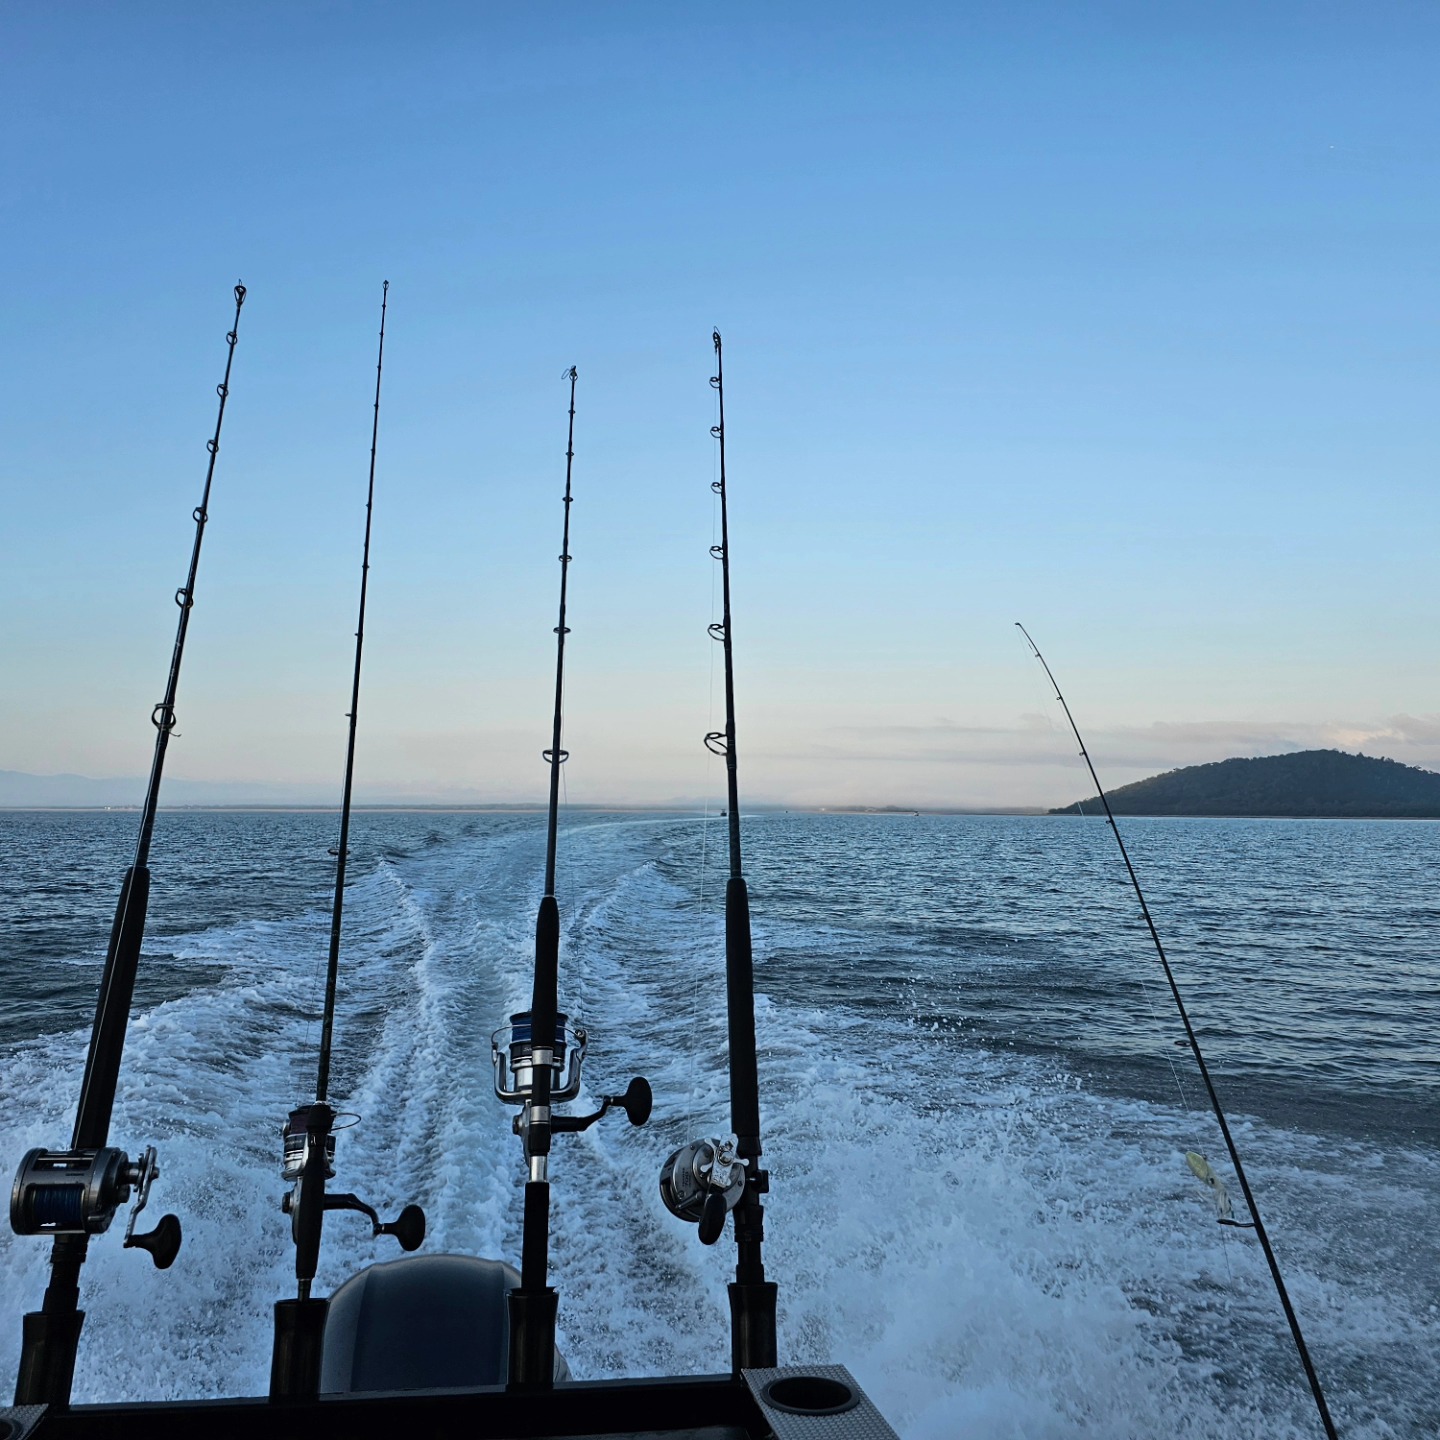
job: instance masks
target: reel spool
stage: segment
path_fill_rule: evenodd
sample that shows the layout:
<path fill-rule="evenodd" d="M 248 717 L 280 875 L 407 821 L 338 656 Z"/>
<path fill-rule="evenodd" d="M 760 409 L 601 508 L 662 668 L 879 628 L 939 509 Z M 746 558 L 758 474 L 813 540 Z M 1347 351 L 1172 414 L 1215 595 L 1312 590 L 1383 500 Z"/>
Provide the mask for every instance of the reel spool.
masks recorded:
<path fill-rule="evenodd" d="M 283 1136 L 282 1165 L 281 1170 L 282 1178 L 292 1182 L 299 1179 L 303 1171 L 310 1134 L 309 1123 L 313 1106 L 308 1104 L 297 1107 L 290 1112 Z M 335 1175 L 336 1136 L 330 1129 L 324 1133 L 325 1167 L 325 1179 L 332 1179 Z"/>
<path fill-rule="evenodd" d="M 527 1103 L 533 1094 L 535 1046 L 531 1011 L 511 1015 L 509 1025 L 501 1027 L 491 1034 L 495 1094 L 505 1103 Z M 580 1093 L 581 1070 L 587 1047 L 587 1032 L 581 1024 L 570 1025 L 568 1016 L 558 1013 L 550 1066 L 552 1073 L 550 1096 L 553 1103 L 572 1100 Z"/>

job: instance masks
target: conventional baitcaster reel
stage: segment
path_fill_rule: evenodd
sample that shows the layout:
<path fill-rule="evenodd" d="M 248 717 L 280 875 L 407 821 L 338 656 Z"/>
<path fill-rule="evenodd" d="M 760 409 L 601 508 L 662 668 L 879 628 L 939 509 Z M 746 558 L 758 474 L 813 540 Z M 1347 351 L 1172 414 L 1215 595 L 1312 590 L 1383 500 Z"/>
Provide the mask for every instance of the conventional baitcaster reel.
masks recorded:
<path fill-rule="evenodd" d="M 179 1219 L 171 1213 L 162 1217 L 153 1231 L 135 1234 L 136 1219 L 148 1201 L 151 1184 L 160 1174 L 154 1147 L 148 1147 L 136 1162 L 115 1146 L 54 1152 L 38 1148 L 25 1153 L 12 1186 L 11 1225 L 17 1235 L 98 1235 L 109 1229 L 118 1208 L 130 1201 L 132 1190 L 139 1191 L 126 1228 L 123 1247 L 146 1249 L 158 1269 L 168 1268 L 177 1256 L 183 1238 Z"/>
<path fill-rule="evenodd" d="M 714 1244 L 723 1232 L 726 1217 L 743 1196 L 746 1180 L 745 1164 L 736 1157 L 737 1138 L 732 1135 L 722 1139 L 699 1139 L 672 1152 L 662 1166 L 659 1181 L 661 1197 L 670 1212 L 681 1219 L 698 1225 L 699 1238 L 704 1245 Z"/>

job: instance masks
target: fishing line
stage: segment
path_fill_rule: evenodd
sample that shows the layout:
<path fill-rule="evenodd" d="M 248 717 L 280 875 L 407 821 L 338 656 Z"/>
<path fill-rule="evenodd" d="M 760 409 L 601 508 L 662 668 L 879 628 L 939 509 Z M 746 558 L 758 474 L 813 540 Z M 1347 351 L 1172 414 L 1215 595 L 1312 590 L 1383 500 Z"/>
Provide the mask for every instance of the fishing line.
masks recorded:
<path fill-rule="evenodd" d="M 1165 1058 L 1178 1094 L 1182 1111 L 1188 1118 L 1194 1107 L 1184 1087 L 1183 1080 L 1173 1054 L 1174 1047 L 1158 1008 L 1151 978 L 1147 972 L 1141 970 L 1136 973 L 1136 982 L 1154 1023 L 1155 1031 L 1161 1042 L 1161 1052 Z M 1064 727 L 1056 724 L 1054 718 L 1054 697 L 1047 692 L 1036 676 L 1037 693 L 1040 697 L 1043 713 L 1050 730 L 1058 737 L 1064 733 Z M 1084 801 L 1077 801 L 1076 805 L 1081 817 L 1088 818 L 1084 809 Z"/>
<path fill-rule="evenodd" d="M 1083 738 L 1049 666 L 1023 624 L 1015 622 L 1047 676 L 1069 724 L 1105 812 L 1173 998 L 1213 1110 L 1292 1335 L 1328 1440 L 1338 1440 L 1321 1384 L 1313 1364 L 1277 1260 L 1273 1250 L 1199 1042 L 1125 844 Z"/>
<path fill-rule="evenodd" d="M 567 836 L 567 845 L 563 853 L 563 859 L 559 862 L 564 871 L 564 883 L 567 888 L 567 904 L 578 910 L 580 903 L 573 852 L 573 847 L 568 838 L 575 825 L 568 797 L 568 773 L 563 767 L 561 773 L 561 798 L 560 805 L 566 819 L 565 832 Z"/>

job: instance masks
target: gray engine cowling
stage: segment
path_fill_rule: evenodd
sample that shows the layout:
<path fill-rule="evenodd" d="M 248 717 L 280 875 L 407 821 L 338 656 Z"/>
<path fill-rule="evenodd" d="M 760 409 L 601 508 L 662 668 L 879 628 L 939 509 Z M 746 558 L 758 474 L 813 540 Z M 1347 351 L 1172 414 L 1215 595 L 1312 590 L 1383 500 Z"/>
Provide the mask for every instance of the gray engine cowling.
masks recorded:
<path fill-rule="evenodd" d="M 507 1294 L 521 1283 L 518 1270 L 503 1262 L 460 1255 L 423 1255 L 371 1265 L 350 1278 L 331 1297 L 325 1331 L 320 1387 L 323 1394 L 469 1387 L 505 1384 L 508 1370 L 509 1327 Z M 569 1367 L 557 1348 L 555 1362 L 555 1381 L 569 1379 Z"/>

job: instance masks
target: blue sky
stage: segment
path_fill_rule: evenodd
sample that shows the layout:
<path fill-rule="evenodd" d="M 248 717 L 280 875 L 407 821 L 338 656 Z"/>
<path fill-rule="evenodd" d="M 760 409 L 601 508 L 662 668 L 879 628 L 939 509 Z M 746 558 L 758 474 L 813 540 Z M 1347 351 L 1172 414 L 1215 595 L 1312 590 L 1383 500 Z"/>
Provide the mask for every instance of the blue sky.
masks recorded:
<path fill-rule="evenodd" d="M 512 800 L 543 794 L 568 365 L 580 367 L 567 788 L 577 801 L 693 799 L 720 789 L 699 737 L 718 722 L 712 607 L 711 325 L 726 333 L 743 792 L 795 803 L 1061 804 L 1086 788 L 1013 619 L 1024 619 L 1047 653 L 1111 782 L 1198 760 L 1331 743 L 1440 767 L 1437 456 L 1440 452 L 1440 12 L 1423 5 L 582 5 L 9 6 L 0 18 L 4 321 L 1 341 L 0 770 L 140 775 L 171 641 L 236 277 L 249 288 L 169 772 L 191 780 L 263 782 L 314 799 L 339 786 L 381 279 L 392 283 L 358 784 L 365 794 Z"/>

